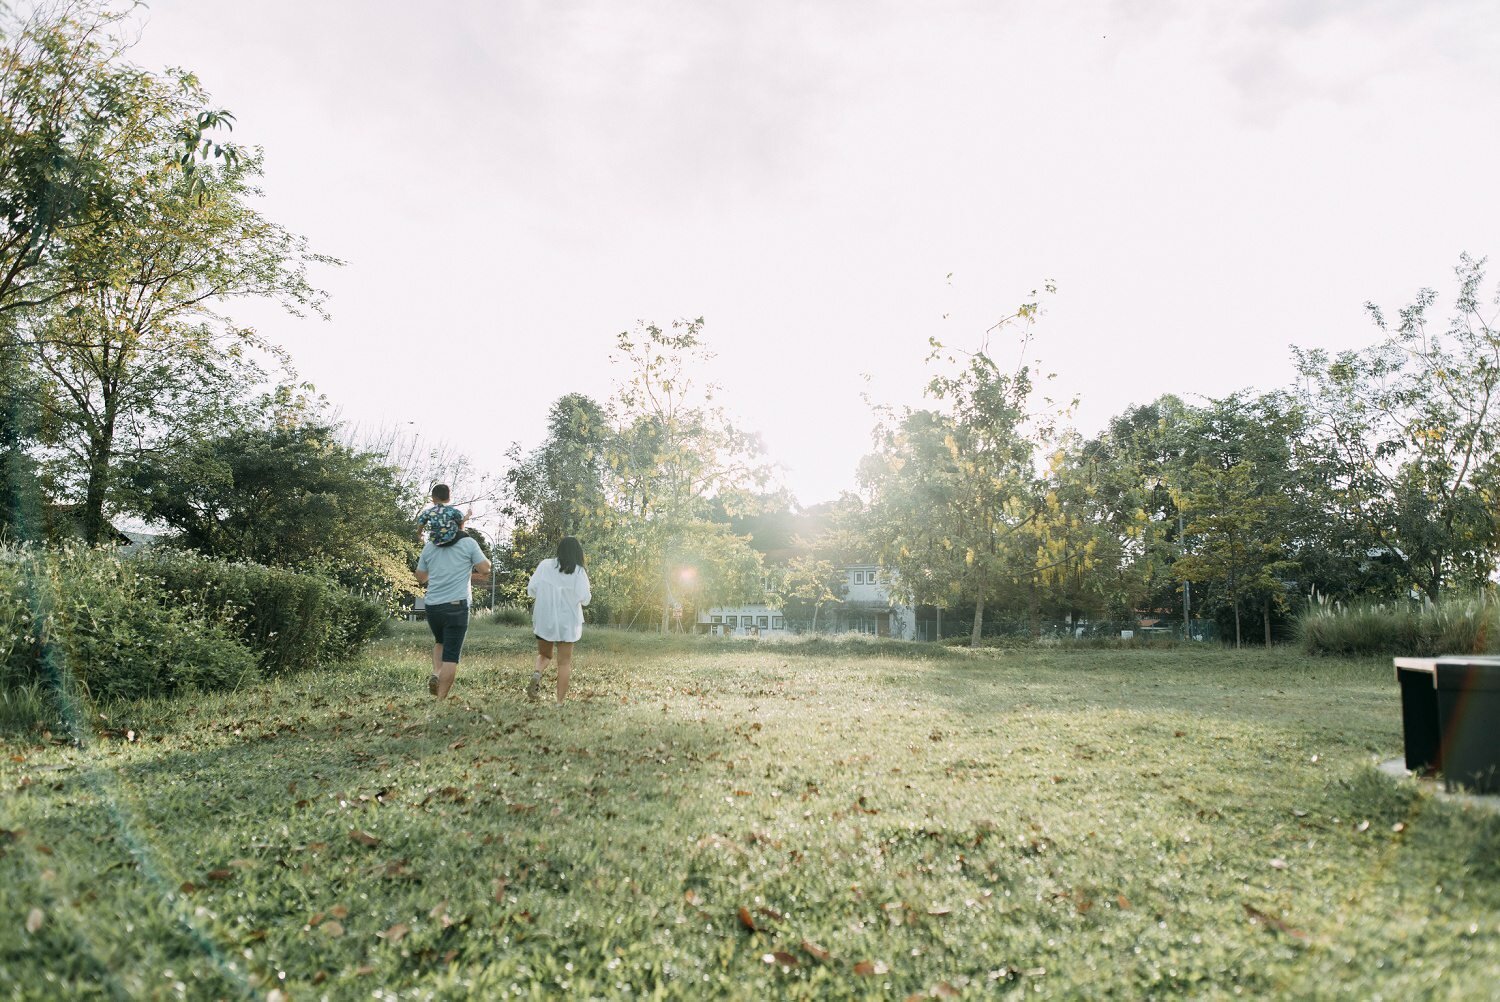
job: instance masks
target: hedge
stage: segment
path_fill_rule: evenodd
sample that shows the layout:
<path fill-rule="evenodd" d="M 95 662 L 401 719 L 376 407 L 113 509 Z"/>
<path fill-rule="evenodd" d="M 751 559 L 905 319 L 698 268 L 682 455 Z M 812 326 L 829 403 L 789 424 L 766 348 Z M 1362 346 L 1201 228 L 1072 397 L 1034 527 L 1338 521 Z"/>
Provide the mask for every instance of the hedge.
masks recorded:
<path fill-rule="evenodd" d="M 348 657 L 385 628 L 390 618 L 383 604 L 358 595 L 322 576 L 245 562 L 224 562 L 184 551 L 163 549 L 149 551 L 132 562 L 140 574 L 151 577 L 158 591 L 173 601 L 226 616 L 240 637 L 257 654 L 260 666 L 267 674 L 276 675 L 325 665 Z"/>
<path fill-rule="evenodd" d="M 109 549 L 0 544 L 0 695 L 50 694 L 49 698 L 109 700 L 233 688 L 267 675 L 326 665 L 353 654 L 389 622 L 385 608 L 322 577 L 252 564 L 220 562 L 181 551 L 158 551 L 130 560 Z"/>
<path fill-rule="evenodd" d="M 150 584 L 110 552 L 77 546 L 61 548 L 0 546 L 0 690 L 18 690 L 29 686 L 101 700 L 172 694 L 184 689 L 228 689 L 259 676 L 254 654 L 235 634 L 230 623 L 201 609 L 162 604 Z"/>

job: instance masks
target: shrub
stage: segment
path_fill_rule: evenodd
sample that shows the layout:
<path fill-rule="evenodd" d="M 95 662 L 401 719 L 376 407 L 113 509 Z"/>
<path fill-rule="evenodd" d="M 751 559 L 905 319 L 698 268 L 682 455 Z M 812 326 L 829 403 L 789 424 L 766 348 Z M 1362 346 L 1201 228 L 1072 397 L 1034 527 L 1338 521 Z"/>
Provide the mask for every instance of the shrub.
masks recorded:
<path fill-rule="evenodd" d="M 1315 597 L 1299 621 L 1299 634 L 1305 650 L 1317 654 L 1354 655 L 1381 654 L 1416 656 L 1435 656 L 1445 654 L 1478 654 L 1500 650 L 1500 604 L 1492 594 L 1484 594 L 1448 599 L 1438 603 L 1422 602 L 1365 603 L 1350 605 Z"/>
<path fill-rule="evenodd" d="M 223 613 L 239 635 L 257 654 L 261 667 L 272 675 L 326 664 L 350 655 L 384 628 L 389 618 L 382 604 L 358 595 L 321 576 L 245 562 L 232 563 L 210 559 L 189 552 L 164 549 L 149 552 L 134 561 L 141 573 L 153 578 L 160 590 L 184 605 Z"/>
<path fill-rule="evenodd" d="M 257 676 L 255 657 L 222 619 L 195 608 L 163 604 L 149 582 L 109 551 L 72 546 L 54 549 L 6 547 L 0 553 L 0 686 L 7 694 L 8 716 L 35 714 L 39 693 L 68 700 L 83 696 L 101 700 L 172 694 L 184 688 L 229 689 Z"/>
<path fill-rule="evenodd" d="M 531 626 L 531 615 L 526 609 L 519 606 L 506 605 L 497 607 L 492 613 L 491 621 L 497 625 L 514 626 Z"/>

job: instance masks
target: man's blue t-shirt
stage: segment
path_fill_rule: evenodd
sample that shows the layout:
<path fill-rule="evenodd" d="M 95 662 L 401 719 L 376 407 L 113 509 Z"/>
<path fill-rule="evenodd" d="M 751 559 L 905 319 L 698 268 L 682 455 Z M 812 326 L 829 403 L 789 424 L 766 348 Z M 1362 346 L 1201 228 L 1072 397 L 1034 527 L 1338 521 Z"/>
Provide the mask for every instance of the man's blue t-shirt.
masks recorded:
<path fill-rule="evenodd" d="M 465 536 L 449 547 L 436 546 L 431 540 L 425 543 L 417 564 L 417 570 L 427 572 L 429 576 L 425 596 L 425 605 L 430 606 L 470 599 L 470 576 L 474 567 L 487 561 L 477 542 L 471 537 Z"/>

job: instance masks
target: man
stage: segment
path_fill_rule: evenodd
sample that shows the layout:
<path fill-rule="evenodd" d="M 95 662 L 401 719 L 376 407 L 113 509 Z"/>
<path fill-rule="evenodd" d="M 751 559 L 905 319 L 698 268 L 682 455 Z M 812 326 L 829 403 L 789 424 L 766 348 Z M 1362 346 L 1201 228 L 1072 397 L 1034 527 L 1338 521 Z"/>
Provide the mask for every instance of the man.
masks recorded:
<path fill-rule="evenodd" d="M 429 691 L 440 700 L 445 699 L 454 681 L 467 628 L 471 594 L 470 579 L 474 571 L 489 575 L 492 566 L 472 536 L 466 534 L 450 545 L 440 547 L 430 537 L 424 544 L 416 569 L 417 581 L 426 586 L 425 599 L 426 618 L 435 640 L 433 656 L 433 673 L 428 682 Z"/>

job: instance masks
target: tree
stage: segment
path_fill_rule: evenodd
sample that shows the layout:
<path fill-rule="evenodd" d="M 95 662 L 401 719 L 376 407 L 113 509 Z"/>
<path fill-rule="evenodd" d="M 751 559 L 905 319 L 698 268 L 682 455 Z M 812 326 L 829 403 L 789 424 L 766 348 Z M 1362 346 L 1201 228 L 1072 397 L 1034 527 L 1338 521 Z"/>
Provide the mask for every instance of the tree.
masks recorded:
<path fill-rule="evenodd" d="M 0 465 L 0 527 L 30 535 L 40 531 L 41 477 L 33 452 L 46 424 L 39 410 L 47 392 L 20 346 L 20 318 L 40 312 L 100 279 L 77 249 L 99 243 L 110 225 L 140 216 L 142 208 L 130 165 L 155 155 L 190 179 L 198 160 L 232 164 L 240 152 L 231 145 L 213 142 L 212 131 L 230 125 L 233 117 L 202 102 L 162 103 L 177 81 L 179 94 L 200 94 L 190 76 L 178 73 L 166 81 L 125 62 L 122 24 L 128 13 L 88 0 L 37 7 L 24 19 L 0 3 Z"/>
<path fill-rule="evenodd" d="M 1177 561 L 1173 571 L 1190 581 L 1223 583 L 1233 615 L 1236 648 L 1242 643 L 1241 599 L 1257 600 L 1261 606 L 1266 645 L 1271 645 L 1271 614 L 1285 605 L 1285 577 L 1298 566 L 1290 554 L 1301 522 L 1296 504 L 1298 472 L 1293 461 L 1293 445 L 1302 425 L 1300 412 L 1281 394 L 1266 394 L 1252 399 L 1244 394 L 1233 394 L 1192 413 L 1192 423 L 1185 437 L 1189 466 L 1173 471 L 1172 498 L 1184 515 L 1192 548 Z"/>
<path fill-rule="evenodd" d="M 96 542 L 104 530 L 104 508 L 111 498 L 113 472 L 122 451 L 129 455 L 167 451 L 223 421 L 243 389 L 263 376 L 254 353 L 279 358 L 279 353 L 253 331 L 239 327 L 219 312 L 230 300 L 269 297 L 295 313 L 304 307 L 321 313 L 321 295 L 308 281 L 307 268 L 313 262 L 334 263 L 308 250 L 305 241 L 263 218 L 250 204 L 263 166 L 257 154 L 187 176 L 159 149 L 146 149 L 129 167 L 138 200 L 133 210 L 99 225 L 91 241 L 71 245 L 67 260 L 96 278 L 58 298 L 46 313 L 23 320 L 19 346 L 49 390 L 41 398 L 63 461 L 55 465 L 57 482 L 83 500 L 86 539 Z M 164 132 L 204 96 L 195 84 L 178 79 L 161 85 L 155 125 Z"/>
<path fill-rule="evenodd" d="M 592 535 L 592 529 L 605 521 L 606 505 L 604 478 L 613 432 L 607 411 L 589 396 L 574 393 L 558 398 L 549 409 L 547 437 L 541 445 L 523 457 L 518 443 L 507 452 L 512 464 L 505 477 L 502 513 L 512 524 L 512 555 L 520 568 L 528 569 L 553 553 L 559 539 L 568 535 L 583 537 Z M 514 589 L 525 585 L 518 575 L 510 582 Z M 595 587 L 604 596 L 608 589 Z"/>
<path fill-rule="evenodd" d="M 211 556 L 328 573 L 349 586 L 391 600 L 414 584 L 410 568 L 416 556 L 417 530 L 396 472 L 374 454 L 356 451 L 340 443 L 338 428 L 316 417 L 262 403 L 260 421 L 177 448 L 165 456 L 147 456 L 127 464 L 122 479 L 132 507 L 152 522 L 174 529 L 176 543 Z"/>
<path fill-rule="evenodd" d="M 596 548 L 618 563 L 603 579 L 612 584 L 617 608 L 639 612 L 654 604 L 660 611 L 660 630 L 668 630 L 672 611 L 674 570 L 686 566 L 701 566 L 699 593 L 720 603 L 755 596 L 759 589 L 760 556 L 743 539 L 712 519 L 717 512 L 730 516 L 752 507 L 769 478 L 769 470 L 759 461 L 760 443 L 756 437 L 741 432 L 714 401 L 717 386 L 697 384 L 691 371 L 712 357 L 702 336 L 703 319 L 675 321 L 668 330 L 648 323 L 618 335 L 616 362 L 629 370 L 609 409 L 615 423 L 606 463 L 603 515 L 595 524 Z"/>
<path fill-rule="evenodd" d="M 811 555 L 802 555 L 791 558 L 781 573 L 776 593 L 776 600 L 788 617 L 799 617 L 810 606 L 812 611 L 810 632 L 816 633 L 819 616 L 823 608 L 842 602 L 847 592 L 847 578 L 844 572 L 830 561 Z"/>
<path fill-rule="evenodd" d="M 1033 585 L 1035 542 L 1028 546 L 1020 533 L 1034 522 L 1042 499 L 1032 462 L 1035 445 L 1054 434 L 1057 414 L 1031 410 L 1032 376 L 1026 363 L 1007 373 L 989 356 L 987 339 L 953 374 L 937 374 L 928 382 L 927 395 L 945 406 L 942 410 L 906 410 L 898 420 L 883 422 L 876 432 L 877 451 L 861 463 L 860 482 L 869 493 L 868 533 L 882 563 L 896 571 L 891 591 L 910 602 L 944 605 L 963 599 L 973 604 L 971 645 L 979 645 L 986 606 L 994 590 L 1006 584 Z M 990 331 L 1021 325 L 1023 359 L 1030 344 L 1030 326 L 1039 312 L 1036 302 L 1026 304 Z M 928 362 L 944 359 L 954 365 L 958 357 L 934 339 Z"/>
<path fill-rule="evenodd" d="M 1437 294 L 1426 288 L 1390 323 L 1377 305 L 1366 307 L 1384 338 L 1368 349 L 1328 355 L 1325 351 L 1293 349 L 1299 373 L 1298 400 L 1314 422 L 1312 436 L 1330 487 L 1333 510 L 1353 531 L 1377 541 L 1381 557 L 1396 562 L 1408 583 L 1433 601 L 1448 587 L 1481 588 L 1493 573 L 1500 553 L 1500 494 L 1500 330 L 1483 298 L 1484 262 L 1464 254 L 1455 270 L 1459 287 L 1446 335 L 1431 330 L 1428 318 Z"/>

